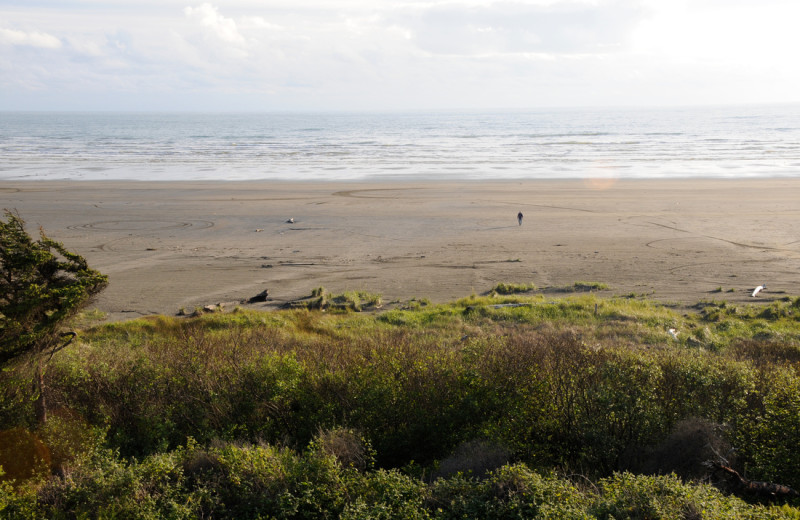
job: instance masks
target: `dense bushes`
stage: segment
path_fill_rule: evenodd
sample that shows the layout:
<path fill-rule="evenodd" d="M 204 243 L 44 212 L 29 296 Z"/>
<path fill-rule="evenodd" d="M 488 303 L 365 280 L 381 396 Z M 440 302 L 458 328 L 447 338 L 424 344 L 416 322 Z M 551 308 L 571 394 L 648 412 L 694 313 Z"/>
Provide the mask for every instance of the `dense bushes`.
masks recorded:
<path fill-rule="evenodd" d="M 689 417 L 703 417 L 719 423 L 737 424 L 749 414 L 768 414 L 764 407 L 784 407 L 788 401 L 771 399 L 771 376 L 757 387 L 758 370 L 746 363 L 702 352 L 642 351 L 587 344 L 577 333 L 516 328 L 503 338 L 478 335 L 444 343 L 437 335 L 383 329 L 363 338 L 308 338 L 300 343 L 260 329 L 212 334 L 195 324 L 188 324 L 169 337 L 162 333 L 121 357 L 113 350 L 91 354 L 102 357 L 80 371 L 68 370 L 72 363 L 54 365 L 49 375 L 50 401 L 90 419 L 90 423 L 107 425 L 110 442 L 124 454 L 140 456 L 173 448 L 191 436 L 204 443 L 216 439 L 273 442 L 299 448 L 308 443 L 321 427 L 345 426 L 360 429 L 373 441 L 381 467 L 400 467 L 413 460 L 424 465 L 446 456 L 462 442 L 487 436 L 508 446 L 517 458 L 539 467 L 589 468 L 601 474 L 624 468 L 624 455 L 663 439 L 677 421 Z M 780 419 L 771 413 L 759 421 L 762 428 Z M 234 351 L 218 347 L 234 338 Z M 758 434 L 741 432 L 742 442 Z"/>
<path fill-rule="evenodd" d="M 312 448 L 299 453 L 266 445 L 221 444 L 203 449 L 192 442 L 171 452 L 146 457 L 139 461 L 123 462 L 111 452 L 99 452 L 38 487 L 15 492 L 0 485 L 0 513 L 5 518 L 97 518 L 182 519 L 209 518 L 244 520 L 262 518 L 422 519 L 456 520 L 465 518 L 488 519 L 671 519 L 682 518 L 746 519 L 799 518 L 800 512 L 794 508 L 753 506 L 737 498 L 727 497 L 709 485 L 688 485 L 673 475 L 652 477 L 617 472 L 595 485 L 550 474 L 538 473 L 521 464 L 503 466 L 480 480 L 460 475 L 427 483 L 394 470 L 379 469 L 363 472 L 343 465 L 333 456 Z"/>
<path fill-rule="evenodd" d="M 759 386 L 759 399 L 755 406 L 746 409 L 734 434 L 736 446 L 741 448 L 740 456 L 746 461 L 748 471 L 762 480 L 785 483 L 795 488 L 800 488 L 800 397 L 800 378 L 798 374 L 799 365 L 783 370 L 772 370 L 763 376 L 764 380 Z"/>
<path fill-rule="evenodd" d="M 533 516 L 560 518 L 727 518 L 722 510 L 772 516 L 703 487 L 688 486 L 675 477 L 640 477 L 626 470 L 698 478 L 704 461 L 725 458 L 752 479 L 773 481 L 800 488 L 800 376 L 796 365 L 800 331 L 792 303 L 774 305 L 776 320 L 765 323 L 761 314 L 716 307 L 713 314 L 681 315 L 647 303 L 596 299 L 592 296 L 551 301 L 536 298 L 480 299 L 371 316 L 296 311 L 265 314 L 241 312 L 188 319 L 157 318 L 97 327 L 84 333 L 82 342 L 56 356 L 47 374 L 48 399 L 60 423 L 36 429 L 22 420 L 29 404 L 12 373 L 1 374 L 0 423 L 30 431 L 48 450 L 48 465 L 59 476 L 0 494 L 13 510 L 28 507 L 58 518 L 57 511 L 100 511 L 105 516 L 189 518 L 199 516 L 238 518 L 271 517 L 317 518 L 330 515 L 348 518 L 523 518 Z M 598 483 L 598 489 L 560 477 L 551 472 L 583 475 Z M 68 442 L 52 432 L 70 432 Z M 679 329 L 678 341 L 665 331 Z M 128 497 L 112 503 L 111 495 Z"/>

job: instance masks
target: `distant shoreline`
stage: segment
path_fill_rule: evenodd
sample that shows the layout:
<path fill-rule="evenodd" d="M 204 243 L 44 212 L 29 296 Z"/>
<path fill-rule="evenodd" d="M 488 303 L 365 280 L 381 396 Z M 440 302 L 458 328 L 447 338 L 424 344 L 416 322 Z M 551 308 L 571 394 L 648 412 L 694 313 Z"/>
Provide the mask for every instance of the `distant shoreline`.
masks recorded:
<path fill-rule="evenodd" d="M 463 177 L 454 176 L 408 175 L 391 176 L 379 175 L 355 179 L 295 179 L 273 178 L 249 179 L 169 179 L 159 180 L 137 179 L 37 179 L 33 178 L 4 180 L 0 178 L 0 183 L 7 185 L 26 185 L 47 184 L 58 187 L 63 186 L 82 185 L 89 186 L 96 183 L 100 188 L 104 185 L 152 185 L 156 187 L 184 186 L 189 185 L 216 187 L 228 185 L 234 186 L 251 185 L 259 186 L 275 184 L 280 185 L 296 185 L 300 186 L 325 185 L 395 184 L 399 185 L 418 184 L 436 184 L 447 185 L 470 184 L 570 184 L 579 183 L 590 189 L 603 189 L 609 185 L 637 183 L 672 184 L 703 183 L 731 183 L 756 184 L 800 181 L 800 172 L 794 175 L 750 176 L 706 176 L 690 175 L 674 177 L 631 177 L 627 178 L 615 176 L 601 177 L 545 177 L 491 178 Z M 0 186 L 0 189 L 15 189 L 7 186 Z"/>

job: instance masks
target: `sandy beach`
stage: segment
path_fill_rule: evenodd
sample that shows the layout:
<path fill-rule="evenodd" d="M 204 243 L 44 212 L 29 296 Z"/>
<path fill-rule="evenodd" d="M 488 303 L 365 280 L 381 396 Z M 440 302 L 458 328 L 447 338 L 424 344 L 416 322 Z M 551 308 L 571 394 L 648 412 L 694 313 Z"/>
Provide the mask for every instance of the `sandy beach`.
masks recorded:
<path fill-rule="evenodd" d="M 604 295 L 629 295 L 685 305 L 713 299 L 744 303 L 765 302 L 800 294 L 800 239 L 797 222 L 800 212 L 800 182 L 794 179 L 753 180 L 522 181 L 480 182 L 403 181 L 307 183 L 271 182 L 3 182 L 0 186 L 0 207 L 19 211 L 33 236 L 41 225 L 49 236 L 85 257 L 91 266 L 110 276 L 110 286 L 89 306 L 106 312 L 110 320 L 130 319 L 153 314 L 171 315 L 205 305 L 246 300 L 267 289 L 270 300 L 244 306 L 268 309 L 305 296 L 320 285 L 335 293 L 351 289 L 380 293 L 387 304 L 419 297 L 441 302 L 488 291 L 499 282 L 533 283 L 543 291 L 557 291 L 578 281 L 603 282 L 611 287 Z M 760 283 L 768 287 L 755 299 L 749 294 Z M 520 211 L 525 215 L 521 226 L 516 219 Z"/>

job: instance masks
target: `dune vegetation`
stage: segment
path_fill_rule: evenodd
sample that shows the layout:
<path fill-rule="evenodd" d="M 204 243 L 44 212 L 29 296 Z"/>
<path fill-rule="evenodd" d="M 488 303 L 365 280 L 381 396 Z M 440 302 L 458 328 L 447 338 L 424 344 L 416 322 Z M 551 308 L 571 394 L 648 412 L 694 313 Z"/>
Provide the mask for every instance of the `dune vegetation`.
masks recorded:
<path fill-rule="evenodd" d="M 32 366 L 18 365 L 0 374 L 0 480 L 0 516 L 11 518 L 567 518 L 632 519 L 798 518 L 800 479 L 800 297 L 752 307 L 707 300 L 688 310 L 642 300 L 583 293 L 537 294 L 533 286 L 508 284 L 490 294 L 435 305 L 425 300 L 394 303 L 374 312 L 357 312 L 362 301 L 380 301 L 365 294 L 351 294 L 354 305 L 261 312 L 239 309 L 190 317 L 157 316 L 128 322 L 102 323 L 96 313 L 80 314 L 73 323 L 81 332 L 72 345 L 53 356 L 44 375 L 49 411 L 47 422 L 37 421 Z"/>

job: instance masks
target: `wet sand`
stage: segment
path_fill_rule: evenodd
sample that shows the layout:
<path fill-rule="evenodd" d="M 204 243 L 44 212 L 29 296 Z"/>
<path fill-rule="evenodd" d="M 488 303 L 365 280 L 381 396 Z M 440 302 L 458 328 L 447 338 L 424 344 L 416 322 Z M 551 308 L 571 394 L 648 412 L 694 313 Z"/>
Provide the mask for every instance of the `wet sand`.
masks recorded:
<path fill-rule="evenodd" d="M 745 303 L 766 302 L 800 293 L 800 179 L 760 180 L 518 181 L 401 181 L 306 183 L 274 182 L 3 182 L 0 186 L 0 207 L 18 210 L 33 235 L 41 225 L 49 236 L 85 257 L 91 266 L 108 275 L 111 283 L 90 307 L 106 312 L 112 321 L 154 314 L 171 314 L 209 304 L 247 300 L 267 288 L 271 301 L 244 306 L 269 309 L 310 294 L 319 285 L 332 292 L 363 290 L 382 294 L 385 303 L 420 298 L 443 302 L 488 291 L 499 282 L 533 283 L 544 291 L 555 291 L 579 281 L 601 282 L 611 286 L 604 295 L 633 295 L 686 306 L 713 299 Z M 760 283 L 768 286 L 756 299 L 749 294 Z M 516 220 L 519 211 L 525 215 L 521 227 Z"/>

